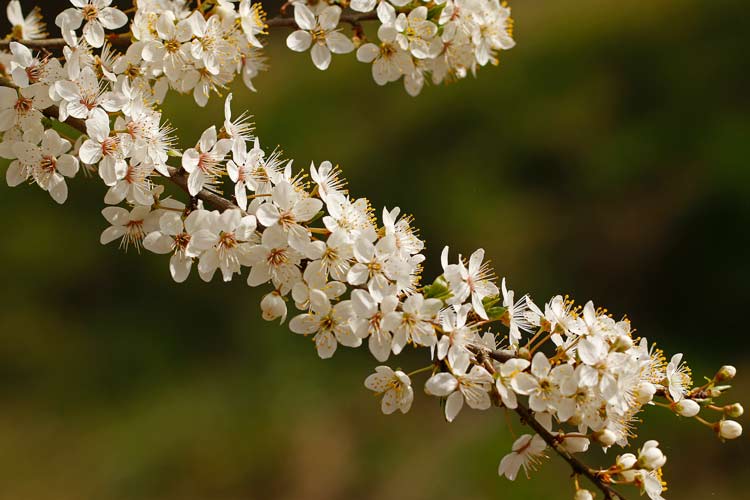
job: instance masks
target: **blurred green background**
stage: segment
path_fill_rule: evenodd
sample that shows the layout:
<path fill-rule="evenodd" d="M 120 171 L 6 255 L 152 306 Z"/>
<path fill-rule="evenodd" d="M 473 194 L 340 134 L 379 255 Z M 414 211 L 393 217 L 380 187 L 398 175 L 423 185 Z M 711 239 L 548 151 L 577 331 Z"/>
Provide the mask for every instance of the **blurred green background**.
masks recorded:
<path fill-rule="evenodd" d="M 583 0 L 568 2 L 522 0 L 512 3 L 518 46 L 502 56 L 502 64 L 451 86 L 427 87 L 417 99 L 409 97 L 398 83 L 380 89 L 353 56 L 335 56 L 329 72 L 316 71 L 307 55 L 286 50 L 283 29 L 272 38 L 267 52 L 272 70 L 256 79 L 257 95 L 236 86 L 234 106 L 254 114 L 262 145 L 280 145 L 299 168 L 327 159 L 340 163 L 355 195 L 369 197 L 376 207 L 396 205 L 414 215 L 428 246 L 427 276 L 434 276 L 443 244 L 465 254 L 481 246 L 517 292 L 528 292 L 540 302 L 560 291 L 608 307 L 615 315 L 628 314 L 639 332 L 671 352 L 684 351 L 698 380 L 726 362 L 739 366 L 738 389 L 726 400 L 750 402 L 750 351 L 747 340 L 748 226 L 750 222 L 750 117 L 747 6 L 741 0 Z M 111 499 L 511 499 L 572 499 L 568 468 L 554 457 L 531 479 L 510 483 L 496 476 L 496 466 L 513 442 L 501 413 L 464 411 L 453 425 L 446 424 L 435 401 L 422 395 L 420 377 L 411 414 L 386 417 L 362 382 L 377 363 L 365 350 L 340 349 L 332 360 L 320 361 L 311 342 L 259 318 L 260 291 L 247 288 L 243 279 L 203 284 L 195 274 L 182 286 L 171 282 L 165 257 L 99 246 L 104 187 L 81 177 L 70 183 L 69 202 L 59 207 L 36 186 L 0 187 L 0 260 L 3 266 L 0 312 L 0 499 L 38 500 Z M 665 470 L 671 499 L 747 499 L 748 437 L 723 445 L 694 421 L 679 421 L 652 408 L 635 443 L 658 437 L 670 459 Z M 188 145 L 210 122 L 222 120 L 222 100 L 213 98 L 206 110 L 196 111 L 189 99 L 171 96 L 164 109 Z M 413 370 L 425 363 L 412 352 L 389 363 Z"/>

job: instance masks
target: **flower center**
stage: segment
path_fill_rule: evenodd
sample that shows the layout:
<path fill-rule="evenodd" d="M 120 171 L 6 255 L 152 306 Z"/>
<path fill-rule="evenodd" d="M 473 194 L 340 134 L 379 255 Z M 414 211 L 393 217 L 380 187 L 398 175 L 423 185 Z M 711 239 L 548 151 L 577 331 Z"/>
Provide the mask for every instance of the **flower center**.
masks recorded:
<path fill-rule="evenodd" d="M 118 136 L 107 137 L 101 144 L 101 147 L 103 156 L 110 156 L 114 154 L 119 148 L 120 140 Z"/>
<path fill-rule="evenodd" d="M 82 9 L 82 15 L 84 19 L 88 22 L 92 21 L 97 19 L 99 12 L 97 6 L 90 4 L 86 4 Z"/>
<path fill-rule="evenodd" d="M 234 233 L 221 232 L 219 238 L 219 245 L 221 249 L 225 250 L 229 250 L 237 247 L 238 243 L 235 237 Z"/>
<path fill-rule="evenodd" d="M 56 170 L 56 158 L 52 156 L 43 156 L 39 166 L 41 171 L 45 173 L 54 173 Z"/>
<path fill-rule="evenodd" d="M 43 67 L 40 65 L 35 63 L 25 69 L 30 84 L 36 83 L 40 81 L 43 75 Z"/>
<path fill-rule="evenodd" d="M 29 112 L 32 108 L 33 103 L 32 99 L 27 98 L 20 96 L 16 102 L 15 106 L 15 110 L 19 113 L 25 113 Z"/>
<path fill-rule="evenodd" d="M 164 44 L 165 50 L 169 53 L 175 53 L 179 51 L 181 46 L 180 42 L 179 41 L 175 39 L 171 39 L 164 42 Z"/>
<path fill-rule="evenodd" d="M 318 29 L 315 29 L 310 32 L 312 37 L 313 42 L 324 43 L 325 43 L 326 37 L 326 31 L 321 28 L 316 28 Z"/>
<path fill-rule="evenodd" d="M 174 236 L 174 245 L 175 249 L 180 251 L 184 251 L 189 243 L 191 238 L 190 234 L 184 232 Z"/>
<path fill-rule="evenodd" d="M 281 265 L 287 262 L 288 258 L 286 254 L 286 248 L 277 248 L 270 251 L 267 257 L 267 263 L 272 267 L 276 267 Z"/>

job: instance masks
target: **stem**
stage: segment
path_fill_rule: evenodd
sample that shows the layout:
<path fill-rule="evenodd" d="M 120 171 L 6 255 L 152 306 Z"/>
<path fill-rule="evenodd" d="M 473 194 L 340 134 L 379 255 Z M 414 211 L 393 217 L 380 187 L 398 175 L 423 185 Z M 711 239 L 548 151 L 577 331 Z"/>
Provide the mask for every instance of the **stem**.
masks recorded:
<path fill-rule="evenodd" d="M 32 40 L 4 40 L 0 41 L 0 49 L 8 49 L 11 42 L 16 41 L 24 45 L 30 49 L 60 49 L 66 45 L 64 38 L 48 38 L 50 39 Z M 376 12 L 370 12 L 366 13 L 359 13 L 343 14 L 340 18 L 340 23 L 346 23 L 356 27 L 362 21 L 378 19 Z M 132 42 L 132 33 L 122 33 L 106 36 L 107 40 L 113 47 L 122 48 L 129 46 Z M 296 28 L 297 25 L 293 17 L 284 17 L 280 15 L 273 18 L 269 19 L 265 23 L 267 27 L 287 27 Z"/>
<path fill-rule="evenodd" d="M 580 475 L 587 477 L 604 495 L 605 499 L 613 500 L 617 499 L 622 500 L 626 500 L 623 496 L 615 490 L 601 477 L 592 469 L 565 450 L 555 437 L 535 419 L 532 412 L 520 402 L 515 410 L 525 423 L 531 427 L 535 432 L 541 436 L 548 445 L 570 465 L 574 473 Z"/>
<path fill-rule="evenodd" d="M 434 370 L 435 366 L 436 365 L 429 365 L 422 368 L 413 371 L 408 373 L 407 374 L 408 377 L 411 377 L 417 374 L 431 370 Z"/>
<path fill-rule="evenodd" d="M 611 487 L 607 476 L 601 475 L 596 471 L 585 464 L 575 457 L 563 447 L 560 440 L 549 431 L 534 417 L 533 412 L 519 401 L 514 411 L 521 417 L 522 422 L 530 426 L 536 433 L 540 435 L 547 444 L 570 465 L 573 470 L 574 475 L 581 475 L 587 477 L 604 495 L 605 500 L 626 500 L 623 496 Z M 502 351 L 492 351 L 484 350 L 470 345 L 469 349 L 477 355 L 479 360 L 480 357 L 489 355 L 491 358 L 494 353 L 502 353 Z M 496 372 L 490 363 L 484 363 L 490 373 Z"/>
<path fill-rule="evenodd" d="M 470 344 L 467 348 L 476 355 L 483 355 L 488 357 L 494 360 L 502 363 L 514 358 L 518 357 L 513 352 L 504 350 L 490 350 L 481 348 Z"/>

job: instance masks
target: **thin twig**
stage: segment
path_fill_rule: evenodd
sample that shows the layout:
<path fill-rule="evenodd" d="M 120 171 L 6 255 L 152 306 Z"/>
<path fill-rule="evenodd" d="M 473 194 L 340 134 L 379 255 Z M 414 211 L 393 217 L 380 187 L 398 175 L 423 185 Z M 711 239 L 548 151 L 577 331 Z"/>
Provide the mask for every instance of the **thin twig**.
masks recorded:
<path fill-rule="evenodd" d="M 46 50 L 60 49 L 66 45 L 64 38 L 47 38 L 49 39 L 29 40 L 4 40 L 0 41 L 0 49 L 8 49 L 11 42 L 16 41 L 31 49 L 48 49 Z M 362 21 L 378 19 L 376 12 L 370 12 L 366 13 L 351 13 L 343 14 L 340 18 L 340 23 L 346 23 L 356 27 Z M 131 33 L 124 33 L 120 34 L 114 34 L 107 36 L 107 40 L 113 47 L 120 48 L 124 48 L 130 45 L 133 39 Z M 268 27 L 298 27 L 293 17 L 277 16 L 266 21 L 265 25 Z"/>
<path fill-rule="evenodd" d="M 518 357 L 512 351 L 504 350 L 491 350 L 477 346 L 473 345 L 469 345 L 467 348 L 476 355 L 482 354 L 489 357 L 496 361 L 503 363 L 511 359 Z"/>
<path fill-rule="evenodd" d="M 605 500 L 626 500 L 621 494 L 612 488 L 608 482 L 594 470 L 576 458 L 562 446 L 561 441 L 549 431 L 534 417 L 533 412 L 519 401 L 514 411 L 520 416 L 522 421 L 531 427 L 536 433 L 540 435 L 547 444 L 571 466 L 575 475 L 582 475 L 588 478 L 604 495 Z M 511 351 L 492 350 L 476 346 L 470 346 L 467 348 L 476 355 L 478 362 L 488 370 L 491 374 L 495 374 L 495 369 L 488 361 L 488 357 L 501 362 L 505 362 L 515 357 Z"/>
<path fill-rule="evenodd" d="M 579 460 L 564 448 L 557 438 L 543 426 L 540 422 L 536 420 L 533 414 L 529 409 L 519 402 L 515 410 L 525 423 L 531 427 L 536 433 L 540 435 L 549 446 L 569 464 L 575 473 L 586 477 L 603 493 L 605 499 L 614 500 L 626 500 L 623 496 L 615 490 L 601 477 L 595 471 Z"/>

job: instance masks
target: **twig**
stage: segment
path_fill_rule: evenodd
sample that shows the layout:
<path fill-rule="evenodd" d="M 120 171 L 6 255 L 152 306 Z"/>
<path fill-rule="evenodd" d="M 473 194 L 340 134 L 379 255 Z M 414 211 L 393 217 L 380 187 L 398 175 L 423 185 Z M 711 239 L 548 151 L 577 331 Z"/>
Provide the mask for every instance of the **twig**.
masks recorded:
<path fill-rule="evenodd" d="M 197 195 L 196 198 L 200 199 L 214 207 L 221 210 L 232 209 L 239 208 L 229 200 L 217 194 L 203 188 Z M 187 193 L 189 193 L 187 182 L 188 182 L 188 175 L 184 170 L 173 167 L 168 167 L 170 176 L 165 178 Z M 82 133 L 86 134 L 86 126 L 84 120 L 72 117 L 69 117 L 63 122 Z M 57 106 L 52 106 L 42 111 L 45 116 L 59 120 L 59 110 Z M 13 82 L 4 77 L 0 77 L 0 87 L 18 88 Z"/>
<path fill-rule="evenodd" d="M 4 40 L 0 41 L 0 49 L 8 49 L 11 42 L 16 41 L 31 49 L 48 49 L 46 50 L 60 49 L 66 45 L 64 38 L 48 38 L 50 39 L 28 40 Z M 359 13 L 343 14 L 340 18 L 340 23 L 346 23 L 356 27 L 360 22 L 364 21 L 377 19 L 376 11 L 375 12 Z M 132 33 L 123 33 L 121 34 L 114 34 L 107 36 L 107 40 L 113 47 L 122 48 L 129 46 L 132 42 Z M 268 27 L 297 27 L 296 23 L 293 17 L 277 16 L 268 20 L 264 23 Z"/>
<path fill-rule="evenodd" d="M 575 475 L 582 475 L 588 478 L 604 495 L 605 500 L 626 500 L 621 494 L 612 488 L 608 482 L 595 471 L 579 460 L 564 448 L 559 440 L 538 421 L 530 410 L 519 401 L 515 410 L 523 422 L 528 425 L 543 438 L 545 442 L 571 466 Z M 495 374 L 495 369 L 488 361 L 488 357 L 501 362 L 505 362 L 515 357 L 511 351 L 493 350 L 472 345 L 467 348 L 477 356 L 477 361 L 491 373 Z"/>
<path fill-rule="evenodd" d="M 623 496 L 615 490 L 601 477 L 595 471 L 579 460 L 566 450 L 564 448 L 555 436 L 550 433 L 540 422 L 535 419 L 531 411 L 519 402 L 515 410 L 525 423 L 531 427 L 536 433 L 540 435 L 549 446 L 569 464 L 575 473 L 586 477 L 604 494 L 604 498 L 610 500 L 626 500 Z"/>
<path fill-rule="evenodd" d="M 502 350 L 491 350 L 478 346 L 472 345 L 466 346 L 470 351 L 476 355 L 483 355 L 488 357 L 496 361 L 503 363 L 511 359 L 518 357 L 512 351 Z"/>

